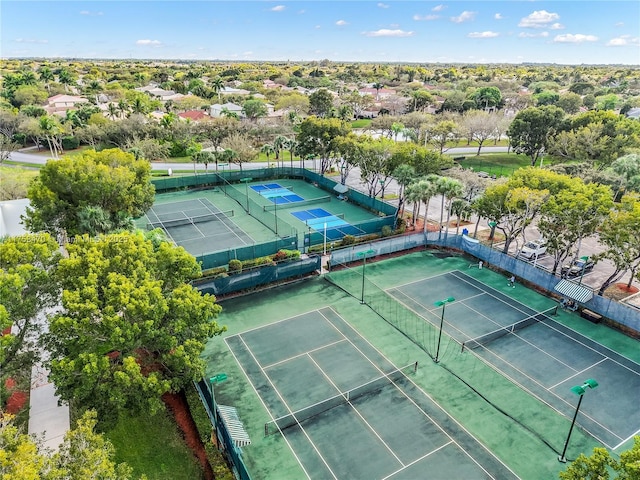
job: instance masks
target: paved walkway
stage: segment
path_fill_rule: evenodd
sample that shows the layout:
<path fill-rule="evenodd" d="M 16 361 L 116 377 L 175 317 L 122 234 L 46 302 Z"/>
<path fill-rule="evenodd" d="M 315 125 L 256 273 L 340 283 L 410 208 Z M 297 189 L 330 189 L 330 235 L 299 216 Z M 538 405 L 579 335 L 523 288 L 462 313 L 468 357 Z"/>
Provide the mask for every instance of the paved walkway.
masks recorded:
<path fill-rule="evenodd" d="M 48 371 L 40 365 L 35 365 L 32 369 L 28 434 L 36 434 L 42 437 L 44 446 L 53 450 L 57 451 L 63 439 L 65 434 L 70 428 L 69 407 L 66 405 L 59 405 L 59 399 L 55 393 L 54 384 L 49 381 L 48 376 Z"/>

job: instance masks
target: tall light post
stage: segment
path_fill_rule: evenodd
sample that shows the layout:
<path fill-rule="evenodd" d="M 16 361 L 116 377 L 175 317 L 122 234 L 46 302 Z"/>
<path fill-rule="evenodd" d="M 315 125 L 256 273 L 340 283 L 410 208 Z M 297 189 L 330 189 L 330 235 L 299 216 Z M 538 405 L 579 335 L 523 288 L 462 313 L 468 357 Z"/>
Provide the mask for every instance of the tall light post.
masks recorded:
<path fill-rule="evenodd" d="M 375 250 L 371 249 L 368 250 L 357 253 L 357 257 L 363 258 L 362 281 L 361 300 L 361 304 L 365 303 L 364 299 L 365 289 L 365 273 L 366 261 L 367 255 L 375 254 Z"/>
<path fill-rule="evenodd" d="M 214 384 L 224 382 L 227 378 L 227 373 L 221 373 L 214 376 L 209 379 L 210 390 L 212 402 L 211 408 L 213 412 L 214 418 L 214 422 L 217 426 L 217 406 L 215 401 L 214 390 Z"/>
<path fill-rule="evenodd" d="M 581 273 L 578 285 L 581 285 L 582 282 L 589 257 L 587 256 L 583 256 L 579 259 L 583 261 L 581 272 Z"/>
<path fill-rule="evenodd" d="M 571 391 L 579 396 L 579 399 L 573 418 L 568 434 L 563 450 L 562 454 L 558 457 L 558 461 L 564 463 L 568 462 L 565 456 L 567 450 L 570 439 L 576 420 L 580 407 L 585 391 L 586 393 L 587 388 L 594 389 L 598 386 L 598 382 L 593 379 L 587 379 L 582 385 L 571 387 Z"/>
<path fill-rule="evenodd" d="M 247 213 L 249 213 L 249 206 L 248 187 L 248 183 L 253 180 L 251 177 L 246 177 L 239 180 L 244 183 L 245 183 L 245 187 L 246 201 L 247 202 L 246 209 Z"/>
<path fill-rule="evenodd" d="M 455 297 L 449 297 L 440 301 L 434 302 L 434 306 L 438 307 L 442 306 L 442 310 L 440 326 L 436 354 L 434 360 L 435 364 L 439 362 L 439 355 L 442 333 L 443 329 L 444 317 L 446 304 L 455 301 Z"/>

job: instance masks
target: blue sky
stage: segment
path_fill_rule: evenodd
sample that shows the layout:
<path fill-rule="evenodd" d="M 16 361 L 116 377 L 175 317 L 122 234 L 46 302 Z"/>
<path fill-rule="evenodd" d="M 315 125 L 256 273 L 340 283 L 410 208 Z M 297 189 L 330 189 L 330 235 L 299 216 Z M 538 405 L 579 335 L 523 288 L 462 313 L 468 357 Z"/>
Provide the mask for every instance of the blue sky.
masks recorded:
<path fill-rule="evenodd" d="M 640 2 L 636 0 L 612 1 L 444 1 L 286 1 L 125 1 L 3 0 L 0 7 L 0 57 L 45 57 L 170 59 L 298 61 L 327 59 L 337 61 L 500 63 L 544 62 L 563 64 L 640 64 Z"/>

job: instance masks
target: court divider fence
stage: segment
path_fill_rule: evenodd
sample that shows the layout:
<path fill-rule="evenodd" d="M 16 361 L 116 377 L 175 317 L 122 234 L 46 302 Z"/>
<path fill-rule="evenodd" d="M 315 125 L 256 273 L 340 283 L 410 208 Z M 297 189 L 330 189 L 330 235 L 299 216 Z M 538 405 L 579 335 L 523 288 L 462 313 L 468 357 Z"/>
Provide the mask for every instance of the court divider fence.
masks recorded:
<path fill-rule="evenodd" d="M 200 263 L 203 270 L 217 267 L 225 265 L 230 261 L 235 259 L 243 261 L 275 254 L 281 249 L 294 250 L 298 249 L 298 239 L 296 235 L 289 237 L 284 237 L 265 242 L 213 252 L 195 256 L 197 261 Z"/>
<path fill-rule="evenodd" d="M 212 425 L 214 429 L 220 451 L 227 460 L 233 471 L 235 478 L 241 480 L 252 480 L 242 457 L 242 450 L 235 445 L 230 432 L 223 420 L 223 416 L 218 412 L 214 414 L 212 407 L 217 409 L 219 405 L 215 405 L 207 383 L 204 378 L 199 381 L 194 383 L 195 388 L 198 393 Z"/>
<path fill-rule="evenodd" d="M 203 279 L 193 282 L 194 286 L 203 293 L 209 293 L 218 296 L 241 291 L 252 290 L 259 286 L 279 282 L 285 280 L 304 276 L 317 271 L 321 268 L 321 256 L 312 256 L 307 258 L 303 258 L 299 260 L 279 263 L 275 265 L 259 267 L 224 277 L 212 279 Z"/>

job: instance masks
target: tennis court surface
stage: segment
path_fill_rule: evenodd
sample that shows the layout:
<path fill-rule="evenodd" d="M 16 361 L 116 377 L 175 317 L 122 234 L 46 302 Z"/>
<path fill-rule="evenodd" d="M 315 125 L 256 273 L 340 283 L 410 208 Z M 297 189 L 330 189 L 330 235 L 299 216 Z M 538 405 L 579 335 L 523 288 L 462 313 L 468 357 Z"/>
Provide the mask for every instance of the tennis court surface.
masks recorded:
<path fill-rule="evenodd" d="M 194 199 L 155 205 L 145 214 L 148 220 L 146 229 L 161 228 L 176 245 L 183 246 L 187 251 L 200 253 L 204 244 L 215 245 L 215 249 L 230 248 L 254 243 L 250 236 L 234 223 L 232 219 L 235 215 L 235 210 L 222 211 L 206 198 Z"/>
<path fill-rule="evenodd" d="M 472 351 L 523 389 L 569 418 L 573 415 L 578 397 L 569 389 L 591 378 L 598 380 L 599 387 L 589 392 L 587 401 L 582 402 L 578 423 L 595 438 L 611 449 L 615 449 L 640 432 L 637 395 L 615 395 L 615 391 L 640 392 L 640 365 L 567 327 L 553 320 L 553 311 L 538 312 L 496 289 L 488 286 L 460 271 L 453 271 L 389 289 L 386 292 L 433 324 L 438 326 L 443 308 L 434 306 L 434 301 L 453 295 L 456 300 L 447 305 L 443 331 L 468 350 Z M 505 291 L 511 290 L 505 279 Z"/>
<path fill-rule="evenodd" d="M 290 213 L 312 229 L 319 232 L 323 232 L 328 240 L 337 240 L 342 238 L 346 235 L 354 235 L 356 236 L 366 234 L 361 229 L 352 225 L 344 220 L 344 215 L 338 215 L 332 214 L 324 209 L 320 208 L 313 208 L 313 209 L 294 211 Z"/>
<path fill-rule="evenodd" d="M 422 390 L 410 379 L 418 365 L 411 364 L 399 369 L 359 334 L 332 308 L 323 308 L 227 337 L 225 341 L 273 420 L 265 424 L 265 435 L 282 435 L 309 479 L 400 479 L 433 478 L 443 479 L 472 478 L 511 479 L 517 476 L 449 416 Z"/>

